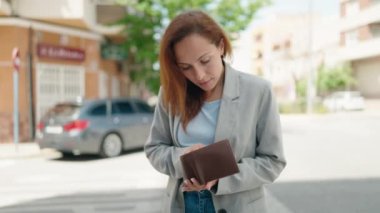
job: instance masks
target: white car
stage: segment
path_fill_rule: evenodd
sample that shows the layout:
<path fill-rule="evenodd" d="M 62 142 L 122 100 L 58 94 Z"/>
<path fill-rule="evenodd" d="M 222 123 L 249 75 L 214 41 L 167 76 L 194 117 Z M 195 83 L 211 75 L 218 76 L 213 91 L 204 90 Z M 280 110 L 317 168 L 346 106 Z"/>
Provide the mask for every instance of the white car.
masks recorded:
<path fill-rule="evenodd" d="M 340 92 L 335 92 L 328 96 L 324 99 L 323 104 L 326 107 L 331 111 L 350 110 L 364 110 L 365 105 L 364 103 L 364 99 L 358 91 L 338 91 Z"/>

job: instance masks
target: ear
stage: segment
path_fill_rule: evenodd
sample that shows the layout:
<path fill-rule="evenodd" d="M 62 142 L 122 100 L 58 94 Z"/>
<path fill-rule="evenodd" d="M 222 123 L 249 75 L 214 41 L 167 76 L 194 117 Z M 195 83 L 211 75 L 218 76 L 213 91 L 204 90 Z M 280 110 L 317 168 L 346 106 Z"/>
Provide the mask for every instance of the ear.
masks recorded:
<path fill-rule="evenodd" d="M 219 52 L 222 57 L 224 54 L 224 40 L 225 39 L 221 38 L 218 45 Z"/>

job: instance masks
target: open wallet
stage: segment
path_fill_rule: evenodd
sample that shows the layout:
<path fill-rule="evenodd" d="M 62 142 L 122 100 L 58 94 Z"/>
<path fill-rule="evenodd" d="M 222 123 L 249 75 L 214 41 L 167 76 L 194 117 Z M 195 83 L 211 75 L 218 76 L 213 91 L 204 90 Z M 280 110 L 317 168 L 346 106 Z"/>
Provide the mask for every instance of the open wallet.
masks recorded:
<path fill-rule="evenodd" d="M 223 141 L 216 142 L 212 144 L 191 152 L 183 155 L 180 157 L 185 177 L 183 178 L 188 179 L 195 178 L 199 183 L 203 185 L 212 180 L 218 179 L 240 172 L 236 162 L 233 154 L 232 149 L 228 140 L 221 140 Z"/>

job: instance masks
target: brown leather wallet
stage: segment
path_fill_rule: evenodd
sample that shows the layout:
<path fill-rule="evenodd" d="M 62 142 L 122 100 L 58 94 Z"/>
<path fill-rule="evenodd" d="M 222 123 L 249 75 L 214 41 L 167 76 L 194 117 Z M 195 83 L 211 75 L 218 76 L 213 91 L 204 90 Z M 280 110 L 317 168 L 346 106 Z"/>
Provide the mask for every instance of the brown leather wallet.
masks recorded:
<path fill-rule="evenodd" d="M 210 181 L 231 175 L 240 172 L 236 162 L 233 154 L 232 149 L 228 140 L 223 140 L 207 146 L 189 153 L 185 154 L 180 157 L 182 165 L 185 175 L 184 179 L 196 178 L 198 182 L 202 185 Z"/>

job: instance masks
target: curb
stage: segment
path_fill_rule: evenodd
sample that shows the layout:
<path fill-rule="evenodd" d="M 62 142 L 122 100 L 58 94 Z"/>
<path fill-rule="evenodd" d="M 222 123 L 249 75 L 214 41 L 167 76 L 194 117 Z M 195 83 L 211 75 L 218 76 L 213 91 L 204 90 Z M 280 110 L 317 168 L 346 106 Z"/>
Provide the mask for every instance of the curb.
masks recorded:
<path fill-rule="evenodd" d="M 18 144 L 8 143 L 0 144 L 0 159 L 16 159 L 29 158 L 38 157 L 42 156 L 45 151 L 41 150 L 40 149 L 37 143 L 33 142 L 28 142 L 26 143 L 22 143 Z"/>

